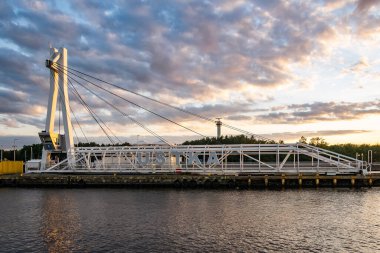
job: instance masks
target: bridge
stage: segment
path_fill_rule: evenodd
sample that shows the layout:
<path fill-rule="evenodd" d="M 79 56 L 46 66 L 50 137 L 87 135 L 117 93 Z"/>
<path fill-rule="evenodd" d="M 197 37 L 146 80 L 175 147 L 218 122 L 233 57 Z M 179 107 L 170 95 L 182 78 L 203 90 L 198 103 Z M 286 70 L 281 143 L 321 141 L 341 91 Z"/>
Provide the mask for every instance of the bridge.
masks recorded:
<path fill-rule="evenodd" d="M 123 100 L 135 107 L 146 111 L 160 118 L 194 133 L 204 137 L 204 135 L 169 118 L 155 111 L 150 110 L 95 82 L 99 82 L 113 88 L 122 90 L 172 109 L 177 110 L 218 126 L 218 133 L 220 134 L 221 121 L 209 118 L 138 93 L 97 78 L 68 66 L 67 61 L 67 49 L 63 48 L 58 49 L 52 48 L 46 66 L 50 71 L 50 89 L 45 130 L 39 133 L 44 148 L 39 173 L 127 173 L 140 174 L 163 173 L 181 173 L 227 175 L 239 175 L 262 174 L 281 175 L 304 174 L 347 175 L 366 174 L 371 173 L 371 161 L 364 161 L 302 143 L 289 143 L 283 144 L 224 123 L 223 126 L 255 138 L 259 144 L 212 145 L 172 145 L 162 137 L 137 120 L 120 109 L 90 88 L 91 85 L 118 98 Z M 82 129 L 70 105 L 69 90 L 73 93 L 98 124 L 112 144 L 117 136 L 112 137 L 112 132 L 83 99 L 76 86 L 85 89 L 100 100 L 157 138 L 163 144 L 157 145 L 118 146 L 100 147 L 75 147 L 74 142 L 75 129 L 73 129 L 71 115 L 75 118 L 80 130 Z M 64 134 L 56 133 L 54 124 L 57 105 L 61 107 L 64 130 Z M 60 162 L 52 160 L 55 153 L 66 153 L 66 158 Z M 58 94 L 61 98 L 58 102 Z"/>

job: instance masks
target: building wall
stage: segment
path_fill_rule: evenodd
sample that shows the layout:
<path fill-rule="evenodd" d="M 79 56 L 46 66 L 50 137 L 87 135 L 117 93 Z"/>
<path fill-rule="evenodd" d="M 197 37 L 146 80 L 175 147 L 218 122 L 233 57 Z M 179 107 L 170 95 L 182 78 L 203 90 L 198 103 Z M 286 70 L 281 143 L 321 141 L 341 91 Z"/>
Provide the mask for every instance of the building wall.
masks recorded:
<path fill-rule="evenodd" d="M 3 161 L 1 162 L 0 163 L 0 174 L 19 174 L 23 173 L 23 162 L 21 161 Z"/>

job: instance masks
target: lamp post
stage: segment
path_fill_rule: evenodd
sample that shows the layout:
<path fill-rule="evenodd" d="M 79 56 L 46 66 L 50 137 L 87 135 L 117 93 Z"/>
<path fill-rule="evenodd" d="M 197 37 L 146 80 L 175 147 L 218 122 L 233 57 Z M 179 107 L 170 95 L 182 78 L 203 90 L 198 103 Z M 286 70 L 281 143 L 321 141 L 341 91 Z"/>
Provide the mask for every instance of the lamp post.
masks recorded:
<path fill-rule="evenodd" d="M 3 160 L 3 147 L 1 144 L 0 148 L 1 146 L 0 155 L 0 162 L 4 161 Z"/>
<path fill-rule="evenodd" d="M 16 138 L 14 140 L 14 146 L 13 144 L 14 150 L 14 160 L 15 162 L 16 154 L 16 145 L 15 144 L 17 140 L 20 140 Z"/>

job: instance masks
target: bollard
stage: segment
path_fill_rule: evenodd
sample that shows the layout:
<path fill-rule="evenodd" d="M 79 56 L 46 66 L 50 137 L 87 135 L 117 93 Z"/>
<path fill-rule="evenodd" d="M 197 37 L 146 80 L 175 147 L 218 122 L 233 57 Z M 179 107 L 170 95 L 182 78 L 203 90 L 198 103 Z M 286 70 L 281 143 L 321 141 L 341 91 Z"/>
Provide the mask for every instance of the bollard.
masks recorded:
<path fill-rule="evenodd" d="M 336 187 L 337 183 L 337 179 L 335 178 L 333 178 L 333 187 Z"/>
<path fill-rule="evenodd" d="M 369 187 L 372 187 L 373 182 L 371 177 L 370 179 L 369 177 L 368 182 Z"/>
<path fill-rule="evenodd" d="M 283 174 L 281 176 L 281 182 L 282 188 L 284 188 L 286 184 L 286 176 L 287 175 Z"/>
<path fill-rule="evenodd" d="M 265 182 L 265 186 L 267 189 L 268 185 L 268 177 L 269 176 L 265 175 L 265 180 L 264 178 Z"/>
<path fill-rule="evenodd" d="M 354 187 L 355 185 L 355 177 L 351 177 L 351 187 Z"/>
<path fill-rule="evenodd" d="M 299 174 L 299 178 L 298 181 L 299 187 L 302 187 L 302 174 Z"/>

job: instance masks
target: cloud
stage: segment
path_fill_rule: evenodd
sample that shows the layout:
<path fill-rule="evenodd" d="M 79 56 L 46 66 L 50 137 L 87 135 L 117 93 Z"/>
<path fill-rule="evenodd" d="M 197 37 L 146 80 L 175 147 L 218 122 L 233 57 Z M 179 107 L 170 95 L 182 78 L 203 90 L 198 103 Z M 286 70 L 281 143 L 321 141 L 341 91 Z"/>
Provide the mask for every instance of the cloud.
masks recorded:
<path fill-rule="evenodd" d="M 247 113 L 257 111 L 250 104 L 240 103 L 236 103 L 232 104 L 222 104 L 195 106 L 186 106 L 182 108 L 193 113 L 194 114 L 209 118 L 210 119 L 222 118 L 226 118 L 230 120 L 240 120 L 249 119 L 249 116 L 239 115 L 235 115 L 238 110 L 241 113 Z M 156 112 L 175 121 L 181 122 L 194 121 L 203 121 L 195 116 L 178 111 L 157 105 L 154 107 Z M 136 118 L 139 120 L 153 122 L 157 123 L 162 122 L 159 118 L 148 113 L 145 113 Z"/>
<path fill-rule="evenodd" d="M 285 106 L 281 108 L 277 107 L 273 107 L 271 111 L 265 114 L 262 114 L 255 117 L 256 120 L 267 123 L 288 124 L 300 124 L 314 122 L 349 120 L 359 119 L 369 115 L 376 115 L 380 114 L 380 100 L 374 100 L 376 101 L 362 102 L 318 102 L 302 104 L 293 104 Z"/>
<path fill-rule="evenodd" d="M 227 119 L 230 120 L 239 121 L 243 120 L 241 121 L 251 120 L 252 118 L 251 116 L 243 115 L 230 115 L 232 116 L 228 116 Z"/>
<path fill-rule="evenodd" d="M 367 11 L 372 7 L 376 5 L 380 4 L 380 1 L 378 0 L 359 0 L 357 5 L 356 10 L 358 12 L 365 12 Z"/>
<path fill-rule="evenodd" d="M 19 123 L 14 119 L 10 118 L 3 118 L 1 119 L 0 120 L 0 124 L 1 124 L 7 127 L 12 128 L 16 128 L 20 127 Z"/>
<path fill-rule="evenodd" d="M 374 14 L 378 1 L 329 1 L 323 6 L 318 0 L 311 3 L 280 1 L 173 1 L 102 1 L 85 0 L 81 1 L 1 1 L 0 6 L 0 115 L 14 117 L 14 126 L 29 124 L 40 127 L 41 115 L 45 114 L 49 85 L 49 73 L 42 63 L 48 56 L 48 45 L 68 47 L 70 66 L 108 81 L 155 98 L 165 98 L 165 102 L 174 102 L 185 108 L 210 117 L 224 117 L 232 120 L 249 120 L 257 110 L 252 98 L 260 94 L 273 99 L 272 93 L 295 83 L 302 87 L 310 87 L 310 80 L 299 76 L 293 66 L 308 66 L 317 58 L 327 56 L 331 53 L 331 45 L 343 31 L 350 34 L 376 35 L 379 31 L 379 18 Z M 266 121 L 284 121 L 297 122 L 300 118 L 313 121 L 356 116 L 359 112 L 327 116 L 311 113 L 316 105 L 296 109 L 289 106 L 281 111 L 272 110 L 268 115 L 260 114 L 257 118 Z M 110 114 L 110 110 L 101 102 L 88 93 L 83 93 L 83 98 L 106 120 L 116 124 L 122 123 L 118 113 Z M 162 122 L 117 99 L 105 95 L 113 104 L 149 124 Z M 128 97 L 178 121 L 188 121 L 189 117 L 150 104 L 140 99 Z M 74 97 L 72 106 L 85 125 L 94 124 Z M 358 71 L 365 68 L 366 62 L 362 61 L 351 67 L 351 71 Z M 227 94 L 232 94 L 243 99 L 229 99 Z M 9 126 L 13 124 L 2 122 L 0 126 Z M 350 14 L 356 8 L 356 13 Z"/>
<path fill-rule="evenodd" d="M 23 92 L 10 90 L 6 89 L 1 89 L 0 87 L 0 115 L 3 114 L 21 114 L 39 116 L 46 110 L 44 108 L 40 106 L 35 104 L 35 105 L 26 106 L 26 104 L 29 100 L 27 94 Z"/>
<path fill-rule="evenodd" d="M 356 32 L 357 35 L 363 38 L 367 39 L 377 37 L 380 32 L 379 23 L 380 25 L 380 18 L 378 14 L 380 10 L 380 0 L 359 0 L 355 10 L 351 16 L 349 20 L 351 29 Z"/>
<path fill-rule="evenodd" d="M 330 1 L 325 1 L 323 8 L 324 9 L 327 11 L 333 11 L 341 9 L 347 6 L 357 2 L 357 0 L 328 0 Z"/>
<path fill-rule="evenodd" d="M 265 136 L 272 139 L 291 140 L 297 140 L 302 136 L 307 137 L 305 138 L 320 137 L 334 136 L 343 135 L 348 135 L 357 134 L 368 133 L 372 131 L 366 130 L 322 130 L 320 131 L 309 131 L 289 132 L 285 132 L 275 133 L 268 135 L 263 135 Z"/>
<path fill-rule="evenodd" d="M 323 137 L 343 135 L 362 134 L 369 133 L 372 131 L 364 130 L 324 130 L 320 131 L 310 131 L 288 132 L 281 132 L 270 134 L 261 135 L 271 139 L 277 140 L 292 141 L 297 141 L 302 136 L 307 138 L 318 137 Z M 139 143 L 157 143 L 160 141 L 151 135 L 141 135 L 132 135 L 128 137 L 122 136 L 116 136 L 123 142 L 128 142 L 132 144 Z M 200 136 L 190 135 L 182 136 L 167 135 L 162 136 L 171 143 L 181 144 L 182 143 L 189 140 L 195 140 L 200 138 Z M 19 136 L 15 136 L 18 140 L 15 144 L 23 143 L 17 146 L 28 145 L 40 143 L 38 136 L 28 136 L 23 135 Z M 13 144 L 14 136 L 11 137 L 9 136 L 0 135 L 0 144 L 6 149 L 12 148 Z M 89 142 L 93 141 L 100 144 L 105 143 L 105 144 L 109 143 L 109 139 L 103 136 L 99 137 L 88 137 Z M 79 136 L 79 141 L 83 142 L 87 141 L 83 136 Z"/>
<path fill-rule="evenodd" d="M 172 2 L 164 6 L 146 3 L 140 5 L 127 3 L 116 6 L 104 4 L 95 5 L 90 1 L 83 1 L 84 19 L 101 26 L 98 32 L 84 23 L 79 22 L 72 16 L 59 10 L 53 17 L 47 10 L 56 11 L 53 5 L 46 4 L 41 7 L 23 4 L 15 20 L 21 18 L 27 21 L 27 25 L 21 25 L 16 22 L 4 22 L 2 33 L 7 39 L 28 50 L 37 50 L 42 51 L 53 38 L 65 38 L 61 43 L 74 48 L 85 37 L 87 42 L 83 54 L 90 51 L 94 61 L 103 61 L 107 65 L 97 66 L 97 73 L 122 74 L 117 69 L 128 69 L 127 73 L 122 75 L 136 84 L 156 80 L 160 83 L 160 87 L 167 87 L 171 85 L 181 86 L 176 95 L 188 92 L 192 95 L 196 95 L 196 91 L 206 86 L 206 92 L 212 91 L 211 86 L 225 87 L 236 84 L 237 77 L 252 85 L 261 86 L 277 86 L 290 82 L 293 76 L 288 73 L 287 64 L 296 61 L 304 61 L 316 47 L 321 47 L 316 40 L 309 39 L 308 36 L 321 36 L 329 26 L 322 21 L 312 22 L 296 14 L 294 10 L 301 9 L 309 13 L 313 10 L 304 5 L 289 6 L 280 4 L 276 5 L 258 5 L 262 9 L 266 7 L 271 15 L 267 17 L 260 12 L 255 16 L 274 24 L 267 26 L 250 26 L 247 22 L 252 21 L 251 15 L 243 4 L 220 10 L 217 4 L 199 4 L 195 5 Z M 304 22 L 308 34 L 300 34 L 299 22 Z M 196 89 L 190 89 L 194 84 L 189 74 L 196 77 L 201 85 L 196 85 Z M 38 29 L 42 29 L 39 33 L 43 37 L 36 40 L 33 36 Z M 277 15 L 289 22 L 283 22 L 273 18 Z M 154 83 L 146 87 L 156 89 L 157 85 Z M 219 9 L 219 15 L 213 14 L 214 9 Z M 255 31 L 258 27 L 261 31 L 265 37 Z M 111 8 L 110 15 L 104 14 Z M 251 38 L 249 43 L 245 42 L 246 38 Z M 268 43 L 274 49 L 269 50 Z M 145 56 L 138 57 L 138 52 Z M 81 61 L 75 57 L 74 62 Z M 222 79 L 219 73 L 224 73 Z M 78 66 L 85 66 L 83 62 Z"/>
<path fill-rule="evenodd" d="M 369 67 L 370 65 L 367 59 L 365 58 L 360 59 L 357 63 L 356 63 L 349 68 L 349 71 L 354 72 L 354 73 L 361 72 Z"/>

